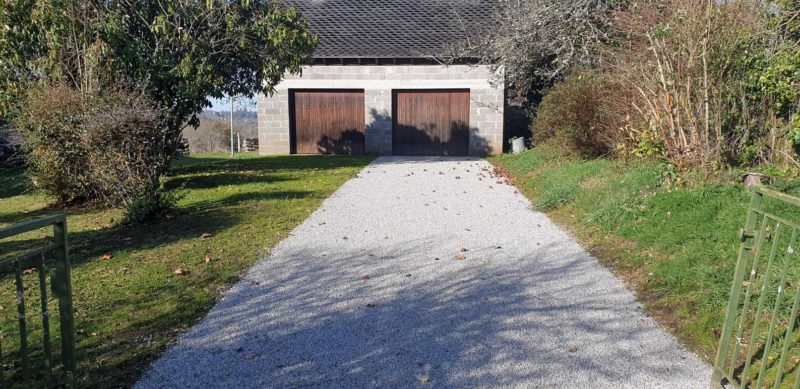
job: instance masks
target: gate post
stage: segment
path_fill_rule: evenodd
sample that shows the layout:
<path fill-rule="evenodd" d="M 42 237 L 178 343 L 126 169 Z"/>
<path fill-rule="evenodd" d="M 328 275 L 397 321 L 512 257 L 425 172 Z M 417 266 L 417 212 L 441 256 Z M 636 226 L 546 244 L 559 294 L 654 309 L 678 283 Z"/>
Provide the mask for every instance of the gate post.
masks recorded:
<path fill-rule="evenodd" d="M 743 281 L 746 272 L 747 264 L 750 259 L 756 236 L 757 213 L 753 211 L 760 206 L 764 195 L 755 187 L 751 199 L 744 228 L 740 230 L 740 237 L 741 243 L 739 248 L 736 266 L 730 294 L 720 338 L 720 342 L 715 360 L 712 378 L 711 387 L 715 389 L 723 389 L 722 381 L 725 375 L 724 368 L 731 336 L 736 319 L 736 314 Z"/>

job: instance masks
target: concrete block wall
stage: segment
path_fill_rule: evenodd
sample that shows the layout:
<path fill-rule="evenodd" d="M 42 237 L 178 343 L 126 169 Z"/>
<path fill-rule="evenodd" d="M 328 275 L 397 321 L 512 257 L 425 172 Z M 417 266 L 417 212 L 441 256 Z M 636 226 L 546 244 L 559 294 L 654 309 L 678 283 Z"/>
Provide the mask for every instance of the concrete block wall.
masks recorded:
<path fill-rule="evenodd" d="M 478 156 L 501 153 L 503 137 L 503 89 L 493 87 L 490 83 L 494 76 L 488 66 L 473 66 L 461 65 L 445 67 L 436 65 L 415 65 L 365 66 L 351 65 L 347 66 L 305 66 L 301 75 L 290 75 L 276 87 L 276 92 L 271 96 L 259 96 L 258 108 L 259 152 L 263 154 L 290 154 L 289 121 L 289 104 L 288 93 L 290 89 L 364 89 L 365 95 L 366 150 L 371 154 L 386 155 L 392 153 L 392 89 L 470 89 L 470 154 Z"/>
<path fill-rule="evenodd" d="M 289 94 L 287 89 L 280 89 L 268 98 L 265 96 L 259 96 L 257 103 L 258 125 L 259 153 L 263 155 L 281 155 L 290 153 Z"/>

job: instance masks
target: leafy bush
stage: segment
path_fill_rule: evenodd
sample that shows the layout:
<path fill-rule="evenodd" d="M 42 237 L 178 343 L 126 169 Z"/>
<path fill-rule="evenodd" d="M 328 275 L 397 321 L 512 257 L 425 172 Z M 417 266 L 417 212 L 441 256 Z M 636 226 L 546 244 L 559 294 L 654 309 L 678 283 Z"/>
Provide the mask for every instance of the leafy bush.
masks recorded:
<path fill-rule="evenodd" d="M 34 185 L 55 196 L 59 203 L 73 203 L 88 200 L 97 196 L 92 184 L 86 149 L 83 145 L 84 99 L 80 94 L 65 86 L 56 86 L 31 91 L 16 118 L 17 129 L 25 140 L 24 145 L 27 152 L 28 172 Z"/>
<path fill-rule="evenodd" d="M 604 75 L 585 72 L 570 76 L 553 87 L 541 102 L 532 125 L 534 144 L 539 144 L 553 140 L 570 151 L 575 151 L 587 158 L 612 154 L 623 139 L 624 131 L 619 131 L 626 126 L 626 104 L 617 105 L 613 103 L 627 95 L 626 87 L 620 83 L 611 80 Z"/>
<path fill-rule="evenodd" d="M 32 89 L 15 120 L 28 152 L 29 173 L 35 185 L 45 190 L 63 204 L 91 201 L 101 201 L 110 206 L 130 206 L 141 197 L 152 195 L 159 186 L 159 176 L 168 168 L 169 158 L 163 151 L 168 140 L 166 129 L 160 119 L 160 112 L 142 93 L 126 90 L 85 93 L 67 86 L 57 85 Z"/>
<path fill-rule="evenodd" d="M 798 57 L 785 50 L 798 42 L 781 31 L 799 10 L 787 1 L 784 8 L 777 3 L 752 1 L 702 2 L 691 0 L 644 1 L 615 15 L 614 22 L 616 43 L 605 50 L 603 66 L 618 77 L 634 86 L 637 91 L 629 103 L 637 108 L 634 118 L 638 130 L 656 134 L 665 157 L 681 171 L 718 169 L 723 164 L 743 164 L 780 163 L 790 158 L 790 121 L 798 106 Z"/>
<path fill-rule="evenodd" d="M 90 97 L 85 112 L 85 133 L 83 138 L 91 174 L 93 188 L 109 206 L 129 206 L 138 198 L 149 195 L 159 186 L 160 175 L 168 169 L 170 157 L 163 152 L 171 140 L 167 131 L 160 118 L 160 113 L 147 98 L 135 92 L 114 92 Z"/>
<path fill-rule="evenodd" d="M 177 207 L 177 198 L 173 192 L 166 191 L 162 188 L 159 188 L 150 194 L 142 195 L 133 199 L 127 207 L 123 222 L 130 224 L 140 224 L 154 222 Z"/>

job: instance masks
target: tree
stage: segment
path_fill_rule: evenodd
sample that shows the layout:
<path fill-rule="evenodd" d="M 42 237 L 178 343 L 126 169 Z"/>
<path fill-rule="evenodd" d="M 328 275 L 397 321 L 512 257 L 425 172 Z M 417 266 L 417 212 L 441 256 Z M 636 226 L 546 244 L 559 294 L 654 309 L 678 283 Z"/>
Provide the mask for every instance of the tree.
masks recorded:
<path fill-rule="evenodd" d="M 496 26 L 482 40 L 457 48 L 457 57 L 466 55 L 481 58 L 482 62 L 492 64 L 496 67 L 503 67 L 506 86 L 509 91 L 521 95 L 526 95 L 533 90 L 551 85 L 565 76 L 569 70 L 577 66 L 593 63 L 595 56 L 595 47 L 607 41 L 607 17 L 619 1 L 613 0 L 518 0 L 504 2 L 495 15 Z"/>
<path fill-rule="evenodd" d="M 88 0 L 8 0 L 0 10 L 0 116 L 7 120 L 17 110 L 15 105 L 28 83 L 64 83 L 82 91 L 91 92 L 121 83 L 142 85 L 149 98 L 162 108 L 163 119 L 171 134 L 164 153 L 173 153 L 179 142 L 182 128 L 186 125 L 196 126 L 202 109 L 211 105 L 208 98 L 232 94 L 250 96 L 259 93 L 270 93 L 286 72 L 297 73 L 303 60 L 311 54 L 316 41 L 297 11 L 269 0 L 175 0 Z"/>

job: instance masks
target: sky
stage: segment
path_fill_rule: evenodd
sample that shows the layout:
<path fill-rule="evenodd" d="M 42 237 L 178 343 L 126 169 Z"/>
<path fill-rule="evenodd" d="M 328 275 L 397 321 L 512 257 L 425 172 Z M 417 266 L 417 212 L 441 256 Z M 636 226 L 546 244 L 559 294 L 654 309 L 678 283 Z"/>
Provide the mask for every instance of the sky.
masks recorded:
<path fill-rule="evenodd" d="M 211 98 L 212 106 L 211 108 L 207 108 L 206 110 L 217 111 L 230 111 L 230 103 L 228 98 L 220 99 Z M 255 98 L 251 99 L 247 99 L 246 103 L 242 104 L 238 102 L 236 104 L 237 110 L 241 110 L 243 108 L 248 111 L 256 111 Z"/>

